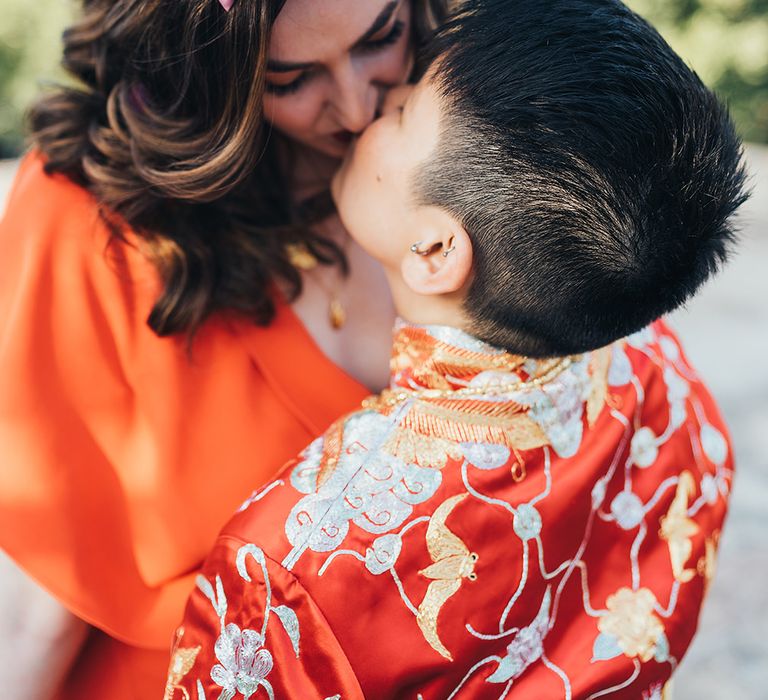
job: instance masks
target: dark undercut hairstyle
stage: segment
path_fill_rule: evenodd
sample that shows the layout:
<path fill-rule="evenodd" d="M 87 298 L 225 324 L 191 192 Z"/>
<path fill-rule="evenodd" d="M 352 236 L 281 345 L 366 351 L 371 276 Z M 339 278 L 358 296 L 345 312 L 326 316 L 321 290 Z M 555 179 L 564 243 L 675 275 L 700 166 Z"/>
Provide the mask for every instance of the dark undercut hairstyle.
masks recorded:
<path fill-rule="evenodd" d="M 474 244 L 474 270 L 465 305 L 474 335 L 512 352 L 542 357 L 579 353 L 600 347 L 636 331 L 684 303 L 725 260 L 736 236 L 732 216 L 747 197 L 742 147 L 726 108 L 648 23 L 616 0 L 467 0 L 437 36 L 421 63 L 436 66 L 433 81 L 444 105 L 437 150 L 417 172 L 414 187 L 419 203 L 447 209 L 464 225 Z"/>

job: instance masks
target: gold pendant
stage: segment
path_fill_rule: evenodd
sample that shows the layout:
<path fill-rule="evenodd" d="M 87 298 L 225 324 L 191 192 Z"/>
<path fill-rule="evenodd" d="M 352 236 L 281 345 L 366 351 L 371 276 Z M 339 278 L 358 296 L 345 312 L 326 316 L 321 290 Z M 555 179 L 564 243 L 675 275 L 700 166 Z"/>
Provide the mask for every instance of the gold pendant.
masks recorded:
<path fill-rule="evenodd" d="M 303 243 L 297 244 L 287 244 L 285 247 L 290 263 L 297 269 L 306 271 L 314 269 L 318 264 L 317 258 L 311 253 Z"/>
<path fill-rule="evenodd" d="M 336 330 L 340 329 L 345 324 L 347 315 L 346 311 L 339 300 L 334 297 L 329 304 L 329 318 L 332 328 Z"/>

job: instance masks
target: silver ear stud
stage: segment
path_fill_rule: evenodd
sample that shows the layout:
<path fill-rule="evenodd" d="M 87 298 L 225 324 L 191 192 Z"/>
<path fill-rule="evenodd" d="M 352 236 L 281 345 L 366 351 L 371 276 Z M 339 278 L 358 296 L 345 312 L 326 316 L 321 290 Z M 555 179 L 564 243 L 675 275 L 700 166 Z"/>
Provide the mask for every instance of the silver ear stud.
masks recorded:
<path fill-rule="evenodd" d="M 421 256 L 426 256 L 430 254 L 430 250 L 423 251 L 418 248 L 424 241 L 419 241 L 415 243 L 410 247 L 411 252 Z"/>

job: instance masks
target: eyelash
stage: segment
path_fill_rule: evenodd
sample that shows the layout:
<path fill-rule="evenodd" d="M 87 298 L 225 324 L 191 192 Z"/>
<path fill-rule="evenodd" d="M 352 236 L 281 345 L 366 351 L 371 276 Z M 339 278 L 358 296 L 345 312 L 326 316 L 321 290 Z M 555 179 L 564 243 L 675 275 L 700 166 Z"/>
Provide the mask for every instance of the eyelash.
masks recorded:
<path fill-rule="evenodd" d="M 386 36 L 381 39 L 367 42 L 359 47 L 361 50 L 367 52 L 374 52 L 382 49 L 385 47 L 395 43 L 399 40 L 403 33 L 405 25 L 404 21 L 398 19 L 393 26 L 392 30 Z"/>
<path fill-rule="evenodd" d="M 360 51 L 373 53 L 381 50 L 397 42 L 403 34 L 405 24 L 402 20 L 398 20 L 393 26 L 392 30 L 386 36 L 381 39 L 367 42 L 358 47 Z M 311 73 L 305 72 L 289 84 L 283 85 L 266 85 L 266 91 L 277 96 L 282 96 L 292 94 L 298 91 L 303 84 L 309 79 Z"/>

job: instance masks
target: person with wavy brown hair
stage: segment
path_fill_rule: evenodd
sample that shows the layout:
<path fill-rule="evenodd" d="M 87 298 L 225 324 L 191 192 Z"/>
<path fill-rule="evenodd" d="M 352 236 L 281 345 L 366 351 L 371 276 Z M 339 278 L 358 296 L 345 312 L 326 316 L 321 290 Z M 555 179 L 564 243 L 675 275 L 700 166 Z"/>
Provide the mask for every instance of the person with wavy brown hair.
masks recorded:
<path fill-rule="evenodd" d="M 388 88 L 407 79 L 415 50 L 444 11 L 440 0 L 84 0 L 82 16 L 64 35 L 64 65 L 73 80 L 43 96 L 30 113 L 32 148 L 22 161 L 0 229 L 0 535 L 2 573 L 0 666 L 4 699 L 141 699 L 155 697 L 167 668 L 167 647 L 200 564 L 226 515 L 300 447 L 388 379 L 387 354 L 393 310 L 383 273 L 349 238 L 333 212 L 327 184 L 352 138 L 372 121 Z"/>

